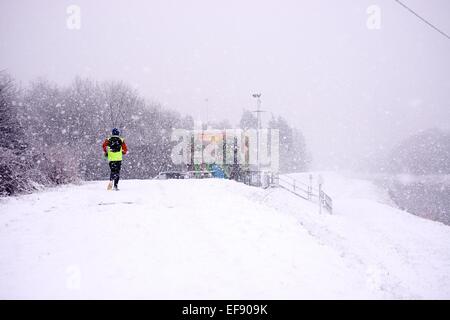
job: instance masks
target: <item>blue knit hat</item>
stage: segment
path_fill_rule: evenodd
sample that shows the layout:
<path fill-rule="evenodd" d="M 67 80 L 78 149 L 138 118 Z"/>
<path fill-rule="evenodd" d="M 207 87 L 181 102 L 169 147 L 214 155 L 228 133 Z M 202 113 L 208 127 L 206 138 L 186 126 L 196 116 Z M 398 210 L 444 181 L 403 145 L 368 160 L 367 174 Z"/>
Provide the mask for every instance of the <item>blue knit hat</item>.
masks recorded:
<path fill-rule="evenodd" d="M 118 129 L 117 128 L 113 128 L 112 131 L 112 135 L 119 135 L 120 133 Z"/>

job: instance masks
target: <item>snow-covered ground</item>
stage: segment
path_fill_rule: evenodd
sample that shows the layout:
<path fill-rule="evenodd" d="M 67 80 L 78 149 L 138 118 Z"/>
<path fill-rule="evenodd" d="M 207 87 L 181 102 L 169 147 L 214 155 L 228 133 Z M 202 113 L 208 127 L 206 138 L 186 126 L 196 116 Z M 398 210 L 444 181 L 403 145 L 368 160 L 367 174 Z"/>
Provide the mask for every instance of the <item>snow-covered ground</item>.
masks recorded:
<path fill-rule="evenodd" d="M 106 191 L 106 182 L 86 183 L 80 186 L 65 186 L 33 194 L 0 200 L 0 298 L 116 298 L 235 299 L 365 298 L 450 298 L 450 227 L 403 212 L 390 206 L 386 196 L 371 183 L 329 173 L 325 175 L 325 189 L 334 199 L 334 214 L 319 213 L 316 205 L 278 188 L 264 190 L 225 180 L 122 180 L 120 192 Z M 294 175 L 301 180 L 305 176 Z"/>

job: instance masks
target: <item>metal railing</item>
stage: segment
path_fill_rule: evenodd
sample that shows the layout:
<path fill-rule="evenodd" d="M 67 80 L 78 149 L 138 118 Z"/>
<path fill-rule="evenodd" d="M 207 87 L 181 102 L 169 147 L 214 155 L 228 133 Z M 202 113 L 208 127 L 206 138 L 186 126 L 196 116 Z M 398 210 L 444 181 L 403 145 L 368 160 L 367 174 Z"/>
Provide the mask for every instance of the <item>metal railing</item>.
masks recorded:
<path fill-rule="evenodd" d="M 319 204 L 319 213 L 324 207 L 331 215 L 333 210 L 333 202 L 331 197 L 322 190 L 320 179 L 319 177 L 319 187 L 317 188 L 313 186 L 313 178 L 311 174 L 309 176 L 309 183 L 306 183 L 286 175 L 280 176 L 278 174 L 268 171 L 258 171 L 245 169 L 241 170 L 233 171 L 231 176 L 229 178 L 243 183 L 247 185 L 265 188 L 272 187 L 279 187 L 299 197 L 309 201 L 315 202 Z M 188 178 L 200 179 L 212 177 L 212 171 L 202 170 L 204 171 L 189 171 L 182 173 Z"/>
<path fill-rule="evenodd" d="M 319 188 L 314 187 L 312 183 L 312 177 L 310 174 L 309 184 L 293 178 L 288 176 L 283 176 L 278 178 L 278 186 L 306 200 L 317 202 L 319 205 L 319 212 L 321 212 L 321 209 L 324 208 L 331 214 L 333 210 L 333 205 L 332 198 L 322 190 L 320 185 Z"/>
<path fill-rule="evenodd" d="M 248 185 L 266 188 L 273 186 L 279 187 L 296 195 L 297 196 L 306 200 L 318 203 L 320 213 L 323 208 L 331 214 L 333 210 L 333 202 L 331 197 L 322 190 L 321 185 L 318 188 L 313 186 L 313 182 L 312 175 L 309 176 L 309 183 L 306 183 L 288 176 L 286 175 L 280 176 L 274 173 L 266 171 L 241 170 L 239 174 L 233 177 L 234 180 Z"/>
<path fill-rule="evenodd" d="M 311 189 L 310 186 L 304 183 L 287 176 L 283 176 L 278 178 L 278 186 L 298 196 L 307 200 L 311 200 L 313 194 Z"/>
<path fill-rule="evenodd" d="M 331 214 L 332 214 L 333 208 L 332 198 L 325 193 L 326 192 L 321 191 L 321 198 L 320 196 L 322 206 Z"/>

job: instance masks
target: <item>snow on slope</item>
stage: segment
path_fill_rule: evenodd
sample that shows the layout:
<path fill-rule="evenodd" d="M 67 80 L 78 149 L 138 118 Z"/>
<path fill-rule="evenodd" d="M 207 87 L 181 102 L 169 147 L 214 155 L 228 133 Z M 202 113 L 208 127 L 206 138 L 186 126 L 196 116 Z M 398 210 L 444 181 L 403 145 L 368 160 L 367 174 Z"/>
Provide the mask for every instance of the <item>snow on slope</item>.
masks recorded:
<path fill-rule="evenodd" d="M 450 298 L 450 227 L 440 223 L 424 219 L 392 207 L 388 195 L 370 182 L 365 180 L 352 179 L 333 173 L 321 173 L 325 180 L 324 189 L 333 199 L 333 215 L 323 214 L 319 216 L 317 207 L 306 202 L 298 202 L 285 199 L 285 197 L 296 198 L 292 195 L 280 195 L 280 190 L 275 190 L 262 201 L 291 215 L 300 223 L 320 242 L 339 251 L 349 264 L 349 267 L 360 273 L 364 273 L 371 286 L 386 298 Z M 294 174 L 290 177 L 306 182 L 307 177 L 303 174 Z"/>
<path fill-rule="evenodd" d="M 87 183 L 81 186 L 66 186 L 30 195 L 2 200 L 0 204 L 0 298 L 121 298 L 246 299 L 349 298 L 449 298 L 450 227 L 422 219 L 377 202 L 375 189 L 367 182 L 346 180 L 336 176 L 325 180 L 335 200 L 335 215 L 317 214 L 317 206 L 280 189 L 264 190 L 225 180 L 192 180 L 144 181 L 130 180 L 121 182 L 122 192 L 106 192 L 104 182 Z M 365 196 L 357 193 L 366 186 Z M 337 188 L 331 191 L 333 183 Z"/>

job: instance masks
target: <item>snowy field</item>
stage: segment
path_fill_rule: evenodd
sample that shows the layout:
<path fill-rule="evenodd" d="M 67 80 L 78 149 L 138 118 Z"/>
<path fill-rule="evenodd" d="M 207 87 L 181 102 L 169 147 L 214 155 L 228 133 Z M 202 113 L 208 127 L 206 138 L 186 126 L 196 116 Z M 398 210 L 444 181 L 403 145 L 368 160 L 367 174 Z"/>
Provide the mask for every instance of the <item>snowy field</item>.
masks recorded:
<path fill-rule="evenodd" d="M 386 196 L 371 183 L 361 180 L 353 180 L 331 173 L 325 175 L 325 189 L 334 199 L 334 214 L 319 213 L 317 206 L 280 189 L 264 190 L 225 180 L 122 180 L 120 192 L 106 191 L 106 182 L 92 182 L 77 186 L 65 186 L 25 196 L 0 200 L 0 298 L 98 298 L 203 299 L 274 299 L 357 298 L 394 299 L 450 298 L 450 227 L 403 212 L 390 206 Z"/>

